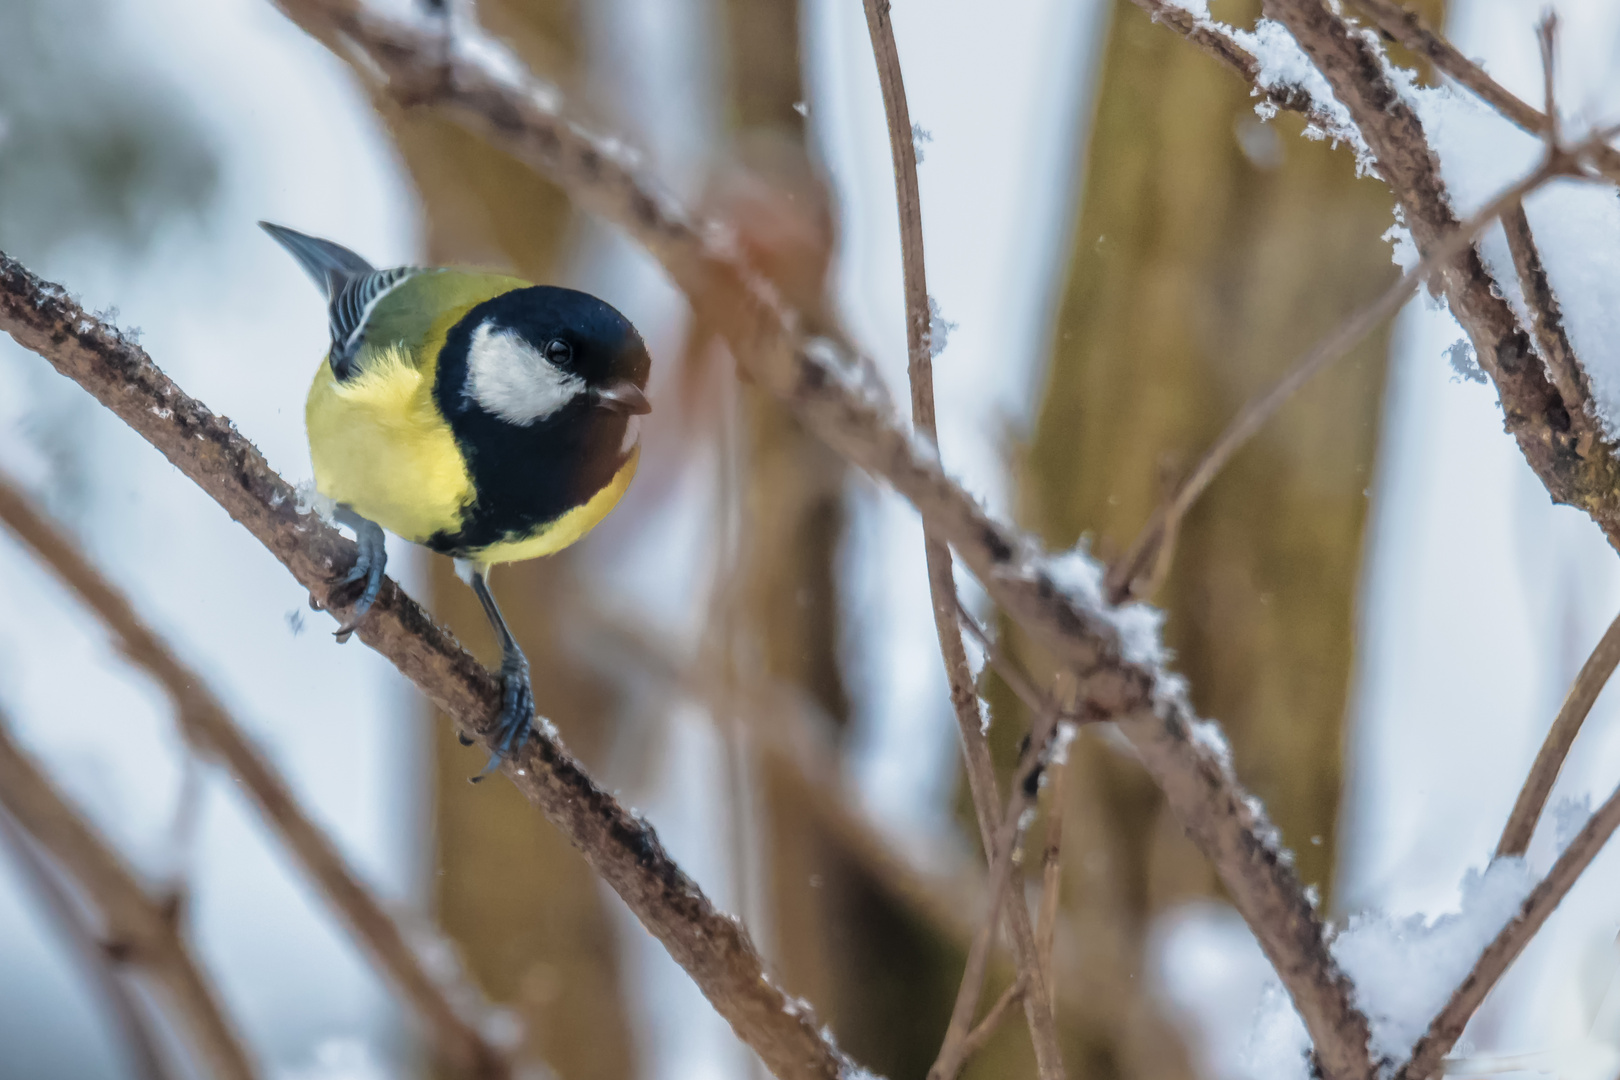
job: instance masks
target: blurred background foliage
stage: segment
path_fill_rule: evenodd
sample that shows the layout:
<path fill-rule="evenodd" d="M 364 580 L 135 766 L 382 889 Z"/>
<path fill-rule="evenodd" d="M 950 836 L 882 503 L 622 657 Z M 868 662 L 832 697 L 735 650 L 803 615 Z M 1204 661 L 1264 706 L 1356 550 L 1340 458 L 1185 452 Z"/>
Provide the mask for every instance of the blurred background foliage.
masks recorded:
<path fill-rule="evenodd" d="M 102 0 L 8 0 L 4 8 L 5 31 L 0 37 L 0 239 L 7 249 L 24 258 L 39 258 L 49 246 L 77 237 L 134 248 L 148 244 L 161 229 L 183 218 L 199 224 L 217 181 L 216 155 L 184 96 L 123 49 Z"/>

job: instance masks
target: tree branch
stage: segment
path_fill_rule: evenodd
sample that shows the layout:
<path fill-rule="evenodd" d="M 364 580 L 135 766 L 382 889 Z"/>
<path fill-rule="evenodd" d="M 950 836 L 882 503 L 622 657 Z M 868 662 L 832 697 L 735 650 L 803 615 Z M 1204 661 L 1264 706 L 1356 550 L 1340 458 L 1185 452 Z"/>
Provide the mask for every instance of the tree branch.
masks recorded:
<path fill-rule="evenodd" d="M 1529 346 L 1530 341 L 1476 251 L 1472 247 L 1446 263 L 1439 276 L 1451 310 L 1470 336 L 1481 364 L 1497 386 L 1508 429 L 1555 501 L 1568 503 L 1587 511 L 1614 545 L 1620 545 L 1620 464 L 1585 407 L 1570 409 Z M 1375 168 L 1394 193 L 1420 252 L 1431 252 L 1458 224 L 1422 124 L 1385 75 L 1383 55 L 1364 35 L 1355 32 L 1321 0 L 1265 0 L 1265 14 L 1283 23 L 1330 83 L 1336 98 L 1348 108 L 1375 159 Z"/>
<path fill-rule="evenodd" d="M 346 616 L 350 593 L 332 585 L 355 558 L 355 546 L 313 514 L 299 511 L 297 494 L 228 422 L 182 392 L 137 345 L 81 308 L 58 287 L 43 282 L 0 253 L 0 327 L 86 389 L 157 448 L 268 548 L 322 607 Z M 551 731 L 540 731 L 503 771 L 576 847 L 693 979 L 737 1034 L 784 1080 L 835 1080 L 853 1067 L 822 1034 L 811 1009 L 789 997 L 770 979 L 743 926 L 720 912 L 664 851 L 651 827 L 597 787 Z M 469 736 L 488 744 L 500 707 L 496 680 L 389 578 L 357 636 L 392 662 Z"/>
<path fill-rule="evenodd" d="M 1441 276 L 1451 310 L 1470 335 L 1483 366 L 1495 381 L 1510 431 L 1554 498 L 1581 506 L 1597 521 L 1613 544 L 1620 544 L 1620 494 L 1612 449 L 1601 441 L 1585 402 L 1570 410 L 1540 364 L 1532 363 L 1525 334 L 1475 250 L 1469 249 L 1446 266 Z M 1455 224 L 1448 194 L 1420 121 L 1386 78 L 1383 56 L 1365 36 L 1356 33 L 1322 0 L 1265 0 L 1265 14 L 1282 22 L 1327 78 L 1336 97 L 1347 106 L 1375 158 L 1375 168 L 1393 190 L 1421 252 L 1433 251 Z M 1526 901 L 1518 917 L 1498 935 L 1424 1035 L 1397 1080 L 1423 1080 L 1433 1073 L 1489 990 L 1540 927 L 1620 822 L 1619 790 L 1599 810 Z M 1552 154 L 1558 142 L 1558 126 L 1548 118 L 1542 132 Z M 1542 30 L 1543 58 L 1551 88 L 1550 26 Z M 1613 134 L 1606 131 L 1587 137 L 1591 146 Z"/>
<path fill-rule="evenodd" d="M 965 1062 L 985 1046 L 998 1030 L 1009 1008 L 1023 996 L 1025 984 L 1021 975 L 1015 981 L 1008 985 L 984 1016 L 963 1041 L 961 1049 L 961 1059 Z"/>
<path fill-rule="evenodd" d="M 1560 306 L 1552 289 L 1521 201 L 1503 215 L 1502 222 L 1525 302 L 1532 315 L 1532 329 L 1539 352 L 1551 378 L 1568 410 L 1572 412 L 1590 410 L 1592 400 L 1589 380 L 1579 364 L 1564 328 Z"/>
<path fill-rule="evenodd" d="M 57 528 L 0 472 L 0 521 L 32 550 L 117 638 L 120 650 L 161 684 L 173 703 L 183 732 L 191 744 L 218 757 L 249 794 L 268 826 L 275 831 L 383 972 L 430 1030 L 439 1057 L 457 1073 L 485 1080 L 504 1080 L 513 1070 L 507 1054 L 490 1044 L 481 1033 L 479 1022 L 491 1009 L 476 988 L 465 982 L 448 984 L 426 971 L 405 930 L 351 871 L 336 846 L 301 808 L 284 780 L 255 747 L 199 674 L 186 667 L 136 613 L 129 601 L 100 574 L 69 537 Z"/>
<path fill-rule="evenodd" d="M 1418 14 L 1402 7 L 1393 0 L 1352 0 L 1353 4 L 1371 17 L 1383 32 L 1412 52 L 1425 57 L 1439 70 L 1475 94 L 1506 119 L 1530 134 L 1544 138 L 1552 128 L 1548 117 L 1556 119 L 1553 110 L 1540 111 L 1503 87 L 1479 65 L 1465 56 L 1440 34 L 1432 30 Z M 1620 150 L 1604 145 L 1594 150 L 1594 168 L 1611 181 L 1620 182 Z"/>
<path fill-rule="evenodd" d="M 220 1080 L 253 1080 L 258 1073 L 236 1030 L 220 1006 L 217 992 L 196 962 L 178 929 L 178 910 L 149 896 L 132 869 L 112 850 L 12 740 L 9 720 L 0 714 L 0 805 L 76 882 L 101 913 L 105 923 L 104 947 L 151 975 L 191 1039 L 202 1069 Z"/>
<path fill-rule="evenodd" d="M 1565 759 L 1587 715 L 1620 662 L 1620 616 L 1616 616 L 1581 668 L 1547 734 L 1515 803 L 1496 850 L 1496 857 L 1522 856 L 1528 848 L 1536 826 Z"/>
<path fill-rule="evenodd" d="M 982 725 L 976 686 L 968 663 L 957 611 L 959 605 L 950 548 L 925 525 L 925 557 L 935 626 L 970 781 L 970 790 L 982 832 L 990 833 L 997 842 L 985 845 L 990 867 L 988 922 L 970 947 L 967 968 L 935 1073 L 953 1078 L 960 1065 L 945 1053 L 966 1036 L 980 993 L 998 908 L 1006 912 L 1009 934 L 1026 991 L 1022 997 L 1041 1080 L 1062 1080 L 1064 1073 L 1050 997 L 1027 908 L 1021 895 L 1003 906 L 1014 837 L 1007 835 L 1005 854 L 996 848 L 1006 827 L 997 828 L 994 770 Z M 865 0 L 865 11 L 886 114 L 899 213 L 912 413 L 915 431 L 938 446 L 932 363 L 933 345 L 914 135 L 887 0 Z"/>
<path fill-rule="evenodd" d="M 1004 903 L 1026 908 L 1023 896 L 1005 897 L 1015 869 L 1022 861 L 1017 858 L 1026 822 L 1025 814 L 1032 804 L 1042 769 L 1047 763 L 1060 718 L 1055 708 L 1036 714 L 1036 720 L 1014 776 L 1004 813 L 1000 816 L 988 851 L 992 862 L 988 887 L 989 905 L 979 929 L 971 944 L 956 1000 L 941 1048 L 928 1074 L 929 1080 L 955 1080 L 971 1051 L 972 1019 L 981 996 L 998 909 Z M 1048 980 L 1037 938 L 1033 962 L 1043 984 Z M 1020 962 L 1019 981 L 1027 991 L 1031 983 L 1030 971 Z"/>

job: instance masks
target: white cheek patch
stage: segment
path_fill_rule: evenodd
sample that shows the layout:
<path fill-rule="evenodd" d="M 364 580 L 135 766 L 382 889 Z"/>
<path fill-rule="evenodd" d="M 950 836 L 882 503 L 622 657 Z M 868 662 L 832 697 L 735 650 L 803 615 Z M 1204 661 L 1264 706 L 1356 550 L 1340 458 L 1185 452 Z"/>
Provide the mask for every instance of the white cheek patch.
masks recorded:
<path fill-rule="evenodd" d="M 496 329 L 484 323 L 475 330 L 469 348 L 466 393 L 486 411 L 510 423 L 526 426 L 552 415 L 586 390 L 584 381 L 557 368 L 538 350 L 513 331 Z"/>
<path fill-rule="evenodd" d="M 628 419 L 619 449 L 620 454 L 626 454 L 639 444 L 641 415 L 631 415 Z"/>

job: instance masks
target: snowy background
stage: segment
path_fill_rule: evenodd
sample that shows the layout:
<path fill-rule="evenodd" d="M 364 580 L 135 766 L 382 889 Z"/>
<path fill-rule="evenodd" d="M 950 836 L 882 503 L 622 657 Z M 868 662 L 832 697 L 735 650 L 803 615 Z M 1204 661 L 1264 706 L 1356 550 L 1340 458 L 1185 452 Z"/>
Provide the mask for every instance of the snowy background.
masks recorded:
<path fill-rule="evenodd" d="M 419 228 L 412 195 L 369 104 L 344 67 L 259 0 L 72 0 L 74 36 L 55 3 L 13 0 L 0 46 L 0 101 L 27 102 L 19 87 L 56 86 L 49 105 L 0 112 L 0 225 L 14 254 L 120 318 L 186 389 L 232 419 L 289 479 L 309 475 L 300 410 L 325 327 L 302 273 L 253 226 L 260 217 L 342 239 L 380 264 L 416 258 Z M 1477 880 L 1525 769 L 1573 674 L 1620 604 L 1620 564 L 1584 515 L 1552 505 L 1506 435 L 1491 391 L 1456 379 L 1443 354 L 1462 333 L 1448 314 L 1417 300 L 1399 321 L 1366 567 L 1337 917 L 1355 917 L 1342 945 L 1397 1042 L 1431 1009 L 1556 848 L 1557 834 L 1620 776 L 1620 731 L 1612 693 L 1598 701 L 1527 862 Z M 37 493 L 246 723 L 367 878 L 392 901 L 421 903 L 426 865 L 425 718 L 417 697 L 382 660 L 357 645 L 338 647 L 288 576 L 217 508 L 82 393 L 7 341 L 0 342 L 0 463 Z M 0 622 L 0 703 L 62 784 L 154 880 L 186 876 L 200 951 L 269 1070 L 286 1077 L 404 1075 L 410 1061 L 390 999 L 228 782 L 206 766 L 196 812 L 179 814 L 185 771 L 167 706 L 18 547 L 0 536 L 0 610 L 31 612 L 28 623 Z M 913 119 L 930 134 L 920 171 L 933 293 L 955 328 L 938 374 L 945 463 L 997 510 L 1009 509 L 999 440 L 1029 423 L 1061 272 L 1104 5 L 1008 0 L 987 20 L 982 2 L 895 5 Z M 885 823 L 918 835 L 948 829 L 955 748 L 937 667 L 915 514 L 857 479 L 845 588 L 861 605 L 854 781 Z M 835 279 L 849 326 L 899 386 L 905 362 L 894 199 L 882 108 L 859 4 L 819 0 L 806 5 L 808 115 L 845 213 Z M 1612 1002 L 1620 856 L 1609 851 L 1597 863 L 1472 1026 L 1468 1051 L 1487 1065 L 1597 1078 L 1620 1073 L 1620 995 Z M 591 6 L 588 35 L 595 78 L 678 188 L 690 191 L 714 136 L 703 1 L 612 0 Z M 1166 915 L 1157 931 L 1152 977 L 1194 1035 L 1211 1077 L 1267 1076 L 1296 1037 L 1242 923 L 1223 905 L 1204 903 Z M 0 861 L 0 1078 L 125 1075 L 49 911 Z M 703 600 L 712 466 L 698 461 L 652 520 L 659 544 L 613 536 L 614 573 L 598 566 L 599 588 L 624 590 L 673 630 L 693 623 Z M 748 1058 L 656 944 L 625 916 L 626 971 L 658 1077 L 744 1077 Z M 717 902 L 732 904 L 715 784 L 719 747 L 704 716 L 682 715 L 642 810 Z M 1549 192 L 1529 205 L 1568 311 L 1619 313 L 1620 216 L 1611 192 Z M 1573 117 L 1620 117 L 1620 5 L 1564 2 L 1563 102 Z M 641 254 L 588 230 L 574 258 L 574 284 L 610 282 L 658 355 L 679 343 L 684 308 Z M 1523 97 L 1540 94 L 1530 0 L 1461 0 L 1451 5 L 1453 39 Z M 1474 178 L 1458 196 L 1476 203 L 1515 176 L 1523 143 L 1465 101 L 1435 95 L 1448 179 Z M 109 201 L 71 137 L 105 124 L 144 125 L 165 153 L 140 165 L 134 195 Z M 1571 322 L 1578 350 L 1613 369 L 1607 401 L 1620 402 L 1620 333 L 1602 322 Z M 394 549 L 389 567 L 410 586 L 420 578 L 415 554 Z"/>

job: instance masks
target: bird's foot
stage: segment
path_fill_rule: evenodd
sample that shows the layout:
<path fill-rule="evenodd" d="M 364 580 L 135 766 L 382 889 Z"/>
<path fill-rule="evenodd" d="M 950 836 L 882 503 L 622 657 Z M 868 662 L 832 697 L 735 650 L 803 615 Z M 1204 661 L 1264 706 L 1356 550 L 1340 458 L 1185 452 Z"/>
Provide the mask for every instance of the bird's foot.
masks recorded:
<path fill-rule="evenodd" d="M 502 711 L 494 733 L 494 749 L 484 769 L 471 779 L 475 784 L 499 767 L 502 761 L 516 755 L 525 744 L 531 731 L 535 708 L 528 663 L 520 654 L 503 659 L 501 676 L 503 689 Z"/>
<path fill-rule="evenodd" d="M 340 513 L 339 520 L 354 529 L 359 550 L 355 565 L 336 583 L 340 587 L 364 581 L 364 585 L 347 621 L 333 633 L 339 643 L 345 642 L 362 623 L 379 595 L 385 571 L 387 558 L 385 537 L 381 527 L 368 520 L 352 514 L 346 517 Z"/>

